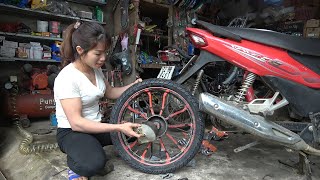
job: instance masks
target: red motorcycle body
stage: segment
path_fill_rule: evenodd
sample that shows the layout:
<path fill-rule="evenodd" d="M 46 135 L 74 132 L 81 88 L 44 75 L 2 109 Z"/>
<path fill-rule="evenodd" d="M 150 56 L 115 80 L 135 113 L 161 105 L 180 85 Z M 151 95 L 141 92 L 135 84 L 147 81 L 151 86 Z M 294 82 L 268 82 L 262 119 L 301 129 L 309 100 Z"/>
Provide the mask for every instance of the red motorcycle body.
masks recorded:
<path fill-rule="evenodd" d="M 214 36 L 209 32 L 201 29 L 193 28 L 187 28 L 187 31 L 204 37 L 207 42 L 207 46 L 200 47 L 200 49 L 205 50 L 216 55 L 237 66 L 250 72 L 252 72 L 260 76 L 275 76 L 290 80 L 309 87 L 313 88 L 320 89 L 320 75 L 314 72 L 305 66 L 294 59 L 288 54 L 287 50 L 275 47 L 268 46 L 260 43 L 250 41 L 245 39 L 240 42 L 235 41 Z M 320 50 L 320 43 L 319 45 L 319 52 Z M 319 60 L 320 63 L 320 57 Z"/>
<path fill-rule="evenodd" d="M 241 28 L 234 28 L 217 26 L 200 21 L 199 25 L 203 26 L 203 29 L 195 28 L 187 28 L 187 32 L 195 47 L 201 51 L 196 63 L 200 67 L 197 69 L 193 68 L 193 72 L 188 73 L 180 78 L 177 82 L 185 81 L 191 74 L 197 71 L 208 63 L 216 61 L 226 61 L 244 70 L 258 75 L 274 92 L 278 92 L 288 100 L 290 108 L 298 115 L 304 117 L 308 117 L 310 112 L 320 112 L 320 40 L 307 39 L 299 37 L 295 37 L 271 31 Z"/>

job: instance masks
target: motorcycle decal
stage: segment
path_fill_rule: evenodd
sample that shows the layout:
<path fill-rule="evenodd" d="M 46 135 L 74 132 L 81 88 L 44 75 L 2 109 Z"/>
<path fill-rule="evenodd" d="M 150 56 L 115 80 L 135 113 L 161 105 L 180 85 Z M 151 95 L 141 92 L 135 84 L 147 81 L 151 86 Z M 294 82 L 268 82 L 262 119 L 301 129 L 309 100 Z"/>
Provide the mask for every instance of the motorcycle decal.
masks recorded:
<path fill-rule="evenodd" d="M 296 68 L 293 66 L 284 62 L 282 62 L 276 59 L 272 59 L 256 52 L 251 50 L 237 45 L 231 44 L 224 44 L 224 46 L 242 56 L 252 61 L 262 64 L 271 71 L 273 71 L 267 66 L 269 65 L 289 74 L 294 75 L 294 76 L 301 75 L 301 73 L 298 68 Z M 269 64 L 264 64 L 267 63 Z"/>
<path fill-rule="evenodd" d="M 267 62 L 272 66 L 289 74 L 296 76 L 301 75 L 301 73 L 298 68 L 295 67 L 291 65 L 284 62 L 280 62 L 279 60 L 271 60 Z"/>
<path fill-rule="evenodd" d="M 266 61 L 271 60 L 273 60 L 260 54 L 256 52 L 243 47 L 232 44 L 228 45 L 230 44 L 224 44 L 224 46 L 233 51 L 241 55 L 242 56 L 247 58 L 253 61 L 257 61 L 265 63 Z"/>

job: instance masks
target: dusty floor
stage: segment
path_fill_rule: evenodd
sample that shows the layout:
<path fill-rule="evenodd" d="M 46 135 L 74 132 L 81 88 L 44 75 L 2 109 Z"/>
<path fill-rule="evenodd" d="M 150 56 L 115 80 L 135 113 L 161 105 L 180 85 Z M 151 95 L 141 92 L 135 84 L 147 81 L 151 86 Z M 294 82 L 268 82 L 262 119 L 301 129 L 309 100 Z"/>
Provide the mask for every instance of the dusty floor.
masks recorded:
<path fill-rule="evenodd" d="M 292 162 L 291 163 L 298 161 L 297 153 L 289 153 L 282 147 L 268 144 L 258 145 L 242 152 L 234 154 L 233 149 L 251 142 L 255 140 L 249 135 L 241 135 L 237 134 L 229 136 L 229 139 L 219 142 L 214 142 L 219 151 L 210 156 L 205 156 L 199 153 L 195 158 L 195 166 L 185 167 L 174 173 L 170 180 L 176 180 L 187 177 L 190 180 L 224 180 L 228 179 L 263 180 L 279 179 L 284 180 L 296 180 L 305 179 L 305 176 L 298 175 L 295 170 L 284 165 L 278 161 Z M 28 180 L 67 179 L 66 162 L 66 158 L 64 154 L 59 151 L 55 151 L 50 153 L 40 153 L 26 156 L 20 154 L 18 150 L 19 144 L 22 139 L 14 128 L 2 127 L 0 130 L 0 170 L 8 180 Z M 125 179 L 136 180 L 140 179 L 157 180 L 164 179 L 159 175 L 152 175 L 139 172 L 133 169 L 126 164 L 120 158 L 116 157 L 112 146 L 106 147 L 106 152 L 113 155 L 113 162 L 116 170 L 103 177 L 94 177 L 90 179 L 100 180 L 105 179 L 115 179 L 120 180 Z M 313 174 L 313 179 L 320 179 L 320 158 L 316 157 L 311 158 Z M 44 127 L 49 127 L 49 121 L 35 122 L 28 130 L 32 132 L 36 131 Z M 44 138 L 54 140 L 54 136 L 49 134 L 45 136 L 35 136 L 36 141 Z"/>

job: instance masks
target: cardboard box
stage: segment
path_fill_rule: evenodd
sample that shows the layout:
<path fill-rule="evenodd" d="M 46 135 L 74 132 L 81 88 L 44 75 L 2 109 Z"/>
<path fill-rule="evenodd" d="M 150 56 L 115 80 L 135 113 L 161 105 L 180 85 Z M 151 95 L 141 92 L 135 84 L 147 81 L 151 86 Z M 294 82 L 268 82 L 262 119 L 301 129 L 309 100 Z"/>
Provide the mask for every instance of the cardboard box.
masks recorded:
<path fill-rule="evenodd" d="M 51 51 L 43 51 L 43 59 L 51 59 L 52 55 L 51 57 Z"/>
<path fill-rule="evenodd" d="M 15 57 L 15 55 L 16 49 L 14 48 L 2 46 L 0 48 L 0 56 L 7 57 Z"/>
<path fill-rule="evenodd" d="M 312 38 L 320 38 L 320 27 L 316 28 L 306 28 L 305 35 L 305 37 Z"/>
<path fill-rule="evenodd" d="M 4 47 L 17 48 L 18 46 L 18 42 L 12 41 L 3 40 L 3 45 Z"/>
<path fill-rule="evenodd" d="M 31 48 L 31 44 L 29 43 L 19 43 L 19 47 L 28 48 L 30 49 Z"/>
<path fill-rule="evenodd" d="M 315 28 L 320 27 L 320 20 L 316 19 L 311 19 L 307 21 L 305 27 L 308 28 Z"/>
<path fill-rule="evenodd" d="M 28 52 L 26 52 L 30 50 L 24 47 L 18 47 L 16 52 L 16 56 L 19 58 L 28 58 Z"/>
<path fill-rule="evenodd" d="M 4 42 L 2 41 L 5 40 L 5 36 L 0 36 L 0 43 Z"/>

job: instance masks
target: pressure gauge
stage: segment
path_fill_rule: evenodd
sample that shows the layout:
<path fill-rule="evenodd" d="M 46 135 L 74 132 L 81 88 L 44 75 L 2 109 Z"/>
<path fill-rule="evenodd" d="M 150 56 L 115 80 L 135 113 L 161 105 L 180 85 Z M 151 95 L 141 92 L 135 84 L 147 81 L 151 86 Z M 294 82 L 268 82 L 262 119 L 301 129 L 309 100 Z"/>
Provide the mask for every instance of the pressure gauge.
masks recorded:
<path fill-rule="evenodd" d="M 7 82 L 6 84 L 5 82 L 5 89 L 9 90 L 12 89 L 13 86 L 11 82 Z"/>

